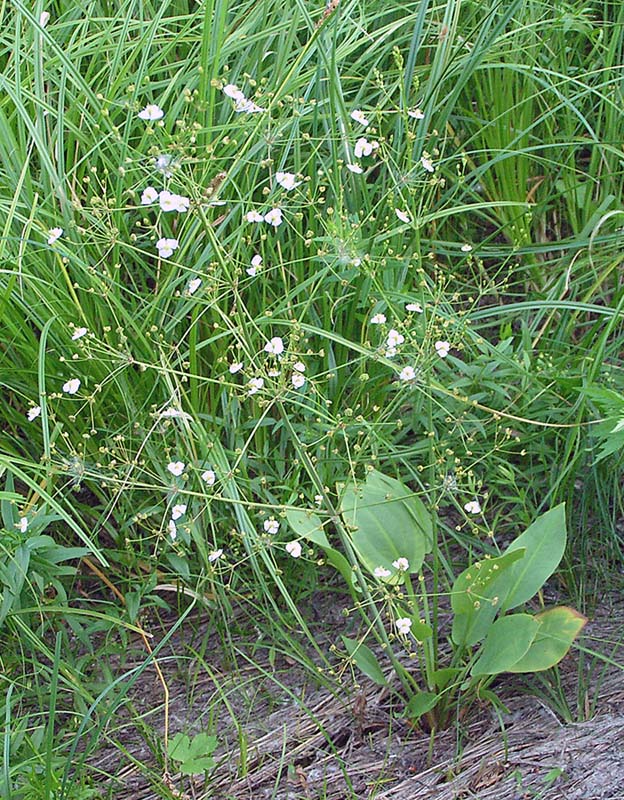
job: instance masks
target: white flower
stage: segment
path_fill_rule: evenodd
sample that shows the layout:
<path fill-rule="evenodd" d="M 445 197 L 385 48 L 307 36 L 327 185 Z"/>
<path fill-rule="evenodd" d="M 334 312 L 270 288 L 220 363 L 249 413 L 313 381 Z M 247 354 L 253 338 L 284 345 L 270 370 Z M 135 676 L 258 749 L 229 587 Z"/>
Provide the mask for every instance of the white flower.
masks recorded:
<path fill-rule="evenodd" d="M 416 379 L 417 375 L 416 370 L 411 366 L 405 366 L 399 374 L 399 379 L 403 381 L 412 381 Z"/>
<path fill-rule="evenodd" d="M 357 174 L 362 174 L 363 170 L 361 166 L 351 163 L 347 163 L 346 166 L 352 173 Z"/>
<path fill-rule="evenodd" d="M 272 208 L 268 213 L 264 215 L 264 221 L 270 224 L 276 228 L 282 223 L 283 219 L 283 215 L 281 209 L 277 208 Z"/>
<path fill-rule="evenodd" d="M 286 543 L 285 548 L 288 553 L 294 558 L 298 558 L 301 556 L 302 550 L 301 544 L 298 541 L 294 540 Z"/>
<path fill-rule="evenodd" d="M 172 177 L 173 173 L 172 168 L 176 165 L 173 158 L 170 154 L 164 153 L 166 154 L 161 154 L 155 157 L 154 164 L 155 169 L 163 175 L 163 177 L 168 178 Z M 156 199 L 155 197 L 153 203 Z"/>
<path fill-rule="evenodd" d="M 385 357 L 388 358 L 392 358 L 396 356 L 397 352 L 397 348 L 392 346 L 386 349 L 385 353 Z"/>
<path fill-rule="evenodd" d="M 236 100 L 235 105 L 235 113 L 257 113 L 264 112 L 266 109 L 257 105 L 257 104 L 243 96 L 242 98 Z"/>
<path fill-rule="evenodd" d="M 304 386 L 306 382 L 306 377 L 300 372 L 293 372 L 291 379 L 292 386 L 296 389 L 300 389 Z"/>
<path fill-rule="evenodd" d="M 387 348 L 395 348 L 404 342 L 405 340 L 404 336 L 394 329 L 390 329 L 388 333 L 387 340 Z"/>
<path fill-rule="evenodd" d="M 162 419 L 171 418 L 179 418 L 188 420 L 192 419 L 191 415 L 183 411 L 172 406 L 170 406 L 162 411 L 158 417 Z"/>
<path fill-rule="evenodd" d="M 46 26 L 50 18 L 50 13 L 46 11 L 42 11 L 40 15 L 39 20 L 39 25 L 43 28 Z"/>
<path fill-rule="evenodd" d="M 378 578 L 385 578 L 390 576 L 391 572 L 387 569 L 382 566 L 374 567 L 373 575 Z"/>
<path fill-rule="evenodd" d="M 298 361 L 293 364 L 293 369 L 297 371 L 302 373 L 306 371 L 306 367 L 304 363 L 300 361 Z"/>
<path fill-rule="evenodd" d="M 473 248 L 471 244 L 466 243 L 461 246 L 461 251 L 466 253 L 471 252 Z"/>
<path fill-rule="evenodd" d="M 481 511 L 481 507 L 477 499 L 467 502 L 464 506 L 465 511 L 471 514 L 479 514 Z"/>
<path fill-rule="evenodd" d="M 18 527 L 21 533 L 25 533 L 28 530 L 29 522 L 27 517 L 21 517 L 18 523 Z"/>
<path fill-rule="evenodd" d="M 231 364 L 230 364 L 228 369 L 231 374 L 235 374 L 243 369 L 243 362 L 235 362 Z"/>
<path fill-rule="evenodd" d="M 202 279 L 198 277 L 190 279 L 187 285 L 187 291 L 189 295 L 193 294 L 198 290 L 202 283 Z"/>
<path fill-rule="evenodd" d="M 449 342 L 445 341 L 436 341 L 434 345 L 437 353 L 441 358 L 446 358 L 448 355 L 450 350 L 450 346 Z"/>
<path fill-rule="evenodd" d="M 408 635 L 410 631 L 412 624 L 412 620 L 409 618 L 399 618 L 395 621 L 395 625 L 399 634 L 402 635 Z"/>
<path fill-rule="evenodd" d="M 175 195 L 165 189 L 158 195 L 158 200 L 160 207 L 165 213 L 168 211 L 175 211 L 176 204 L 175 199 Z"/>
<path fill-rule="evenodd" d="M 264 219 L 263 215 L 256 211 L 253 210 L 248 212 L 245 216 L 247 222 L 262 222 Z"/>
<path fill-rule="evenodd" d="M 370 122 L 365 116 L 364 112 L 360 110 L 356 109 L 351 112 L 350 116 L 352 119 L 365 127 L 369 126 Z"/>
<path fill-rule="evenodd" d="M 296 177 L 293 173 L 287 172 L 281 172 L 277 171 L 275 175 L 276 182 L 286 190 L 291 190 L 295 188 L 301 184 L 301 181 L 296 181 Z"/>
<path fill-rule="evenodd" d="M 81 338 L 87 334 L 88 330 L 86 327 L 79 327 L 74 329 L 71 339 L 75 341 Z"/>
<path fill-rule="evenodd" d="M 213 486 L 216 480 L 216 476 L 215 472 L 211 469 L 207 469 L 201 474 L 201 479 L 209 486 Z"/>
<path fill-rule="evenodd" d="M 209 553 L 208 558 L 209 562 L 212 563 L 216 562 L 223 554 L 223 550 L 222 549 L 218 549 Z"/>
<path fill-rule="evenodd" d="M 184 462 L 180 461 L 174 461 L 176 462 L 171 462 L 167 464 L 167 468 L 170 473 L 175 476 L 180 476 L 184 471 L 186 466 Z"/>
<path fill-rule="evenodd" d="M 168 212 L 175 211 L 184 213 L 188 210 L 190 203 L 189 198 L 164 190 L 159 193 L 159 201 L 160 207 L 163 212 Z"/>
<path fill-rule="evenodd" d="M 251 260 L 251 266 L 246 270 L 247 274 L 253 277 L 257 274 L 257 272 L 261 267 L 262 262 L 262 258 L 259 254 L 255 254 Z"/>
<path fill-rule="evenodd" d="M 279 356 L 284 352 L 284 345 L 283 341 L 281 337 L 274 337 L 269 341 L 267 342 L 264 348 L 264 351 L 272 355 Z"/>
<path fill-rule="evenodd" d="M 280 523 L 273 518 L 264 521 L 263 525 L 265 532 L 271 535 L 275 535 L 279 532 Z"/>
<path fill-rule="evenodd" d="M 159 194 L 154 187 L 148 185 L 144 190 L 141 196 L 141 205 L 149 205 L 155 203 L 158 198 L 159 198 Z"/>
<path fill-rule="evenodd" d="M 363 136 L 356 141 L 354 148 L 354 153 L 357 158 L 360 158 L 370 156 L 374 150 L 378 149 L 379 145 L 377 141 L 370 142 Z"/>
<path fill-rule="evenodd" d="M 421 120 L 424 118 L 424 114 L 420 108 L 419 108 L 412 110 L 408 110 L 408 116 L 412 118 L 417 120 Z"/>
<path fill-rule="evenodd" d="M 403 557 L 400 557 L 393 561 L 393 565 L 398 571 L 403 572 L 407 572 L 409 568 L 409 562 L 407 558 Z"/>
<path fill-rule="evenodd" d="M 162 119 L 164 116 L 164 112 L 158 105 L 154 104 L 148 104 L 142 111 L 138 113 L 139 118 L 145 121 L 156 121 Z"/>
<path fill-rule="evenodd" d="M 405 307 L 406 311 L 411 312 L 418 313 L 422 313 L 423 311 L 422 307 L 420 303 L 409 303 L 405 305 Z"/>
<path fill-rule="evenodd" d="M 400 219 L 399 220 L 407 224 L 411 222 L 411 218 L 410 217 L 406 212 L 399 209 L 395 209 L 396 216 Z"/>
<path fill-rule="evenodd" d="M 421 164 L 424 169 L 428 172 L 433 173 L 435 169 L 435 168 L 432 161 L 428 158 L 424 156 L 421 159 Z"/>
<path fill-rule="evenodd" d="M 368 324 L 384 324 L 386 321 L 386 316 L 382 313 L 377 313 L 370 319 L 370 323 Z"/>
<path fill-rule="evenodd" d="M 276 378 L 277 376 L 278 378 L 281 373 L 279 369 L 273 368 L 269 369 L 267 373 L 269 377 Z"/>
<path fill-rule="evenodd" d="M 167 527 L 168 531 L 168 533 L 172 541 L 175 541 L 177 537 L 177 528 L 175 523 L 172 518 L 168 523 Z"/>
<path fill-rule="evenodd" d="M 59 227 L 56 227 L 49 230 L 47 243 L 50 245 L 54 244 L 63 234 L 63 229 Z"/>
<path fill-rule="evenodd" d="M 258 392 L 263 388 L 264 384 L 264 379 L 260 377 L 254 377 L 249 380 L 248 385 L 248 395 L 253 395 Z"/>
<path fill-rule="evenodd" d="M 314 500 L 317 506 L 321 506 L 323 502 L 323 497 L 321 494 L 317 494 L 314 496 Z"/>
<path fill-rule="evenodd" d="M 81 385 L 81 381 L 77 378 L 75 378 L 68 381 L 64 384 L 62 388 L 63 392 L 72 395 L 77 393 Z"/>
<path fill-rule="evenodd" d="M 223 93 L 230 98 L 236 101 L 240 101 L 245 100 L 245 96 L 243 92 L 234 84 L 228 84 L 223 87 Z"/>
<path fill-rule="evenodd" d="M 39 405 L 32 407 L 28 410 L 27 414 L 27 418 L 31 423 L 35 419 L 40 416 L 42 408 Z"/>
<path fill-rule="evenodd" d="M 171 518 L 173 520 L 177 520 L 183 516 L 186 512 L 187 508 L 187 504 L 177 504 L 172 507 Z"/>
<path fill-rule="evenodd" d="M 179 243 L 177 239 L 171 238 L 162 238 L 157 241 L 156 246 L 159 252 L 159 257 L 166 259 L 172 256 L 174 251 L 179 247 Z"/>
<path fill-rule="evenodd" d="M 456 478 L 453 473 L 449 473 L 444 476 L 442 483 L 442 487 L 445 491 L 452 492 L 456 491 L 458 487 Z"/>
<path fill-rule="evenodd" d="M 159 413 L 159 419 L 177 418 L 187 420 L 192 420 L 192 416 L 185 412 L 180 409 L 173 406 L 169 406 Z"/>

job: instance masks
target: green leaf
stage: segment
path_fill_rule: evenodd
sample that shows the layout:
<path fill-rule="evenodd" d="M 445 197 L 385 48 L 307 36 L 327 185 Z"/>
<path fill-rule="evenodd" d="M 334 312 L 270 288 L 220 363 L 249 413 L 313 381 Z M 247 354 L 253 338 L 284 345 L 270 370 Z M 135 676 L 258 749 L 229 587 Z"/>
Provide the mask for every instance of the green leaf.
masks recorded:
<path fill-rule="evenodd" d="M 364 644 L 358 641 L 342 636 L 342 640 L 349 655 L 353 660 L 357 667 L 368 677 L 376 683 L 382 686 L 386 686 L 387 682 L 385 677 L 373 652 Z"/>
<path fill-rule="evenodd" d="M 587 622 L 586 618 L 576 610 L 568 607 L 557 607 L 540 613 L 535 617 L 541 624 L 535 639 L 523 657 L 510 668 L 509 672 L 520 673 L 535 672 L 547 669 L 558 663 L 567 653 L 572 643 Z"/>
<path fill-rule="evenodd" d="M 484 643 L 480 657 L 474 665 L 471 671 L 472 676 L 487 675 L 494 675 L 510 670 L 525 654 L 529 649 L 540 627 L 540 622 L 530 615 L 526 614 L 517 614 L 502 617 L 492 624 Z"/>
<path fill-rule="evenodd" d="M 435 686 L 441 691 L 444 689 L 465 671 L 461 668 L 455 668 L 449 667 L 447 668 L 443 668 L 436 670 L 431 674 L 431 678 Z"/>
<path fill-rule="evenodd" d="M 544 584 L 553 573 L 560 562 L 565 550 L 566 538 L 565 504 L 562 503 L 542 515 L 530 525 L 528 529 L 508 546 L 506 554 L 524 547 L 526 551 L 524 558 L 512 567 L 508 575 L 509 589 L 502 606 L 503 612 L 514 608 L 529 600 Z"/>
<path fill-rule="evenodd" d="M 477 695 L 479 699 L 484 700 L 491 703 L 493 707 L 506 714 L 511 714 L 510 710 L 496 694 L 490 690 L 480 685 L 477 690 Z"/>
<path fill-rule="evenodd" d="M 190 571 L 189 564 L 187 559 L 177 555 L 176 553 L 167 553 L 166 558 L 174 573 L 179 576 L 184 580 L 190 581 Z"/>
<path fill-rule="evenodd" d="M 434 708 L 440 698 L 440 695 L 428 692 L 419 692 L 410 699 L 402 716 L 411 720 L 417 720 L 429 711 Z"/>
<path fill-rule="evenodd" d="M 350 527 L 353 546 L 362 564 L 372 574 L 377 567 L 383 567 L 391 573 L 387 582 L 397 583 L 404 579 L 404 574 L 397 571 L 392 563 L 401 557 L 407 558 L 410 572 L 417 572 L 421 566 L 432 539 L 432 527 L 431 518 L 424 505 L 411 490 L 399 481 L 372 470 L 367 476 L 365 483 L 357 485 L 350 483 L 344 488 L 341 499 L 341 512 L 346 524 Z"/>
<path fill-rule="evenodd" d="M 420 620 L 418 616 L 411 616 L 412 623 L 410 630 L 410 634 L 420 643 L 431 637 L 433 632 L 432 627 L 426 623 Z"/>
<path fill-rule="evenodd" d="M 141 601 L 141 594 L 137 591 L 129 591 L 124 594 L 126 604 L 126 608 L 129 620 L 132 622 L 136 621 L 140 607 Z"/>
<path fill-rule="evenodd" d="M 180 771 L 185 774 L 199 774 L 213 768 L 215 762 L 211 755 L 217 745 L 217 737 L 204 733 L 198 733 L 192 739 L 186 734 L 178 733 L 169 741 L 168 754 L 171 759 L 178 762 Z"/>
<path fill-rule="evenodd" d="M 286 513 L 286 517 L 290 526 L 299 537 L 305 538 L 319 545 L 324 549 L 330 547 L 329 542 L 323 529 L 323 524 L 321 518 L 316 514 L 310 511 L 294 509 L 288 509 Z"/>
<path fill-rule="evenodd" d="M 525 556 L 523 547 L 495 558 L 486 558 L 470 566 L 457 577 L 453 586 L 451 597 L 452 608 L 455 614 L 452 626 L 452 639 L 457 645 L 471 646 L 484 638 L 507 593 L 510 566 Z"/>
<path fill-rule="evenodd" d="M 360 591 L 354 581 L 355 575 L 345 556 L 331 546 L 323 529 L 323 523 L 319 516 L 309 511 L 290 509 L 286 513 L 286 517 L 290 526 L 299 537 L 304 538 L 322 548 L 325 553 L 327 560 L 342 576 L 350 589 Z"/>
<path fill-rule="evenodd" d="M 0 492 L 0 511 L 3 525 L 7 531 L 12 531 L 19 518 L 18 509 L 18 504 L 22 504 L 26 498 L 14 491 L 14 479 L 12 473 L 8 471 L 5 484 L 7 490 Z M 4 474 L 5 468 L 1 466 L 0 471 L 0 475 Z"/>

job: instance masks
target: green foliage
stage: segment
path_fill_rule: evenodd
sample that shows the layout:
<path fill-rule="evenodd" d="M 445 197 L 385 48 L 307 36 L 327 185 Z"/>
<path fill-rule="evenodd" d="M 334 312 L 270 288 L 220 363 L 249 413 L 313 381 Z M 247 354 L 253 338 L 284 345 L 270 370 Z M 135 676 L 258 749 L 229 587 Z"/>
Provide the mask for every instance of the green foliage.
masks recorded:
<path fill-rule="evenodd" d="M 501 556 L 478 561 L 468 567 L 456 579 L 452 589 L 451 602 L 454 613 L 452 635 L 455 644 L 472 646 L 483 639 L 494 618 L 499 610 L 506 595 L 509 582 L 509 568 L 515 562 L 525 557 L 525 549 L 516 548 Z"/>
<path fill-rule="evenodd" d="M 0 614 L 0 629 L 10 615 L 27 612 L 32 613 L 37 611 L 48 602 L 46 594 L 56 602 L 67 604 L 66 580 L 76 573 L 75 562 L 90 551 L 85 547 L 70 547 L 60 544 L 51 536 L 40 532 L 59 521 L 61 517 L 42 511 L 31 518 L 25 517 L 18 518 L 15 503 L 25 499 L 16 493 L 2 492 L 2 512 L 4 528 L 0 528 L 0 585 L 1 591 Z M 29 527 L 20 528 L 22 519 Z"/>
<path fill-rule="evenodd" d="M 535 672 L 545 670 L 556 665 L 565 656 L 573 642 L 588 620 L 572 608 L 560 607 L 544 611 L 534 618 L 539 624 L 538 630 L 526 653 L 507 670 L 511 672 Z"/>
<path fill-rule="evenodd" d="M 473 676 L 494 675 L 511 670 L 526 654 L 535 638 L 540 627 L 539 621 L 527 614 L 514 614 L 501 617 L 490 626 L 483 645 L 480 657 L 470 671 Z"/>
<path fill-rule="evenodd" d="M 205 733 L 199 733 L 190 738 L 187 734 L 178 733 L 169 741 L 168 754 L 171 759 L 176 762 L 180 772 L 189 775 L 200 774 L 212 770 L 215 764 L 212 754 L 217 746 L 218 741 L 216 736 Z"/>
<path fill-rule="evenodd" d="M 388 683 L 374 654 L 368 646 L 361 642 L 342 636 L 341 638 L 347 652 L 360 671 L 380 686 L 387 686 Z"/>
<path fill-rule="evenodd" d="M 510 545 L 507 552 L 518 550 L 524 550 L 523 558 L 512 564 L 507 575 L 508 586 L 502 606 L 504 611 L 512 609 L 526 602 L 533 597 L 555 570 L 563 557 L 566 541 L 566 525 L 564 504 L 560 505 L 543 514 L 522 534 Z"/>
<path fill-rule="evenodd" d="M 506 614 L 510 610 L 529 601 L 555 571 L 565 551 L 566 533 L 564 508 L 562 504 L 542 514 L 498 556 L 485 558 L 470 565 L 454 581 L 450 596 L 453 613 L 452 639 L 455 649 L 450 666 L 440 668 L 436 644 L 440 639 L 440 632 L 420 619 L 416 609 L 422 609 L 431 620 L 438 619 L 439 595 L 428 597 L 423 579 L 417 592 L 413 590 L 409 574 L 421 570 L 425 545 L 435 541 L 432 519 L 422 503 L 412 506 L 412 514 L 405 513 L 415 497 L 406 485 L 372 470 L 364 483 L 349 485 L 341 494 L 341 511 L 356 555 L 368 573 L 369 601 L 378 607 L 378 617 L 389 616 L 394 622 L 400 643 L 411 652 L 414 644 L 421 653 L 422 680 L 431 691 L 423 690 L 394 655 L 393 665 L 408 693 L 406 711 L 416 719 L 435 710 L 439 723 L 443 721 L 452 695 L 461 687 L 468 703 L 472 693 L 481 689 L 483 679 L 505 672 L 535 672 L 552 667 L 563 659 L 585 622 L 584 616 L 569 608 L 556 608 L 534 615 L 524 613 Z M 364 674 L 380 685 L 388 684 L 375 654 L 364 642 L 341 637 L 349 658 Z M 322 520 L 316 515 L 290 512 L 288 518 L 300 535 L 313 538 L 326 552 L 332 551 L 322 529 Z M 393 647 L 383 635 L 375 634 L 383 645 Z M 376 587 L 386 585 L 389 591 L 378 595 Z M 334 560 L 344 578 L 345 570 Z M 346 580 L 351 589 L 350 573 Z M 399 562 L 409 557 L 409 564 Z M 416 558 L 416 570 L 411 559 Z"/>
<path fill-rule="evenodd" d="M 396 580 L 403 574 L 392 565 L 399 557 L 407 558 L 410 572 L 419 572 L 426 552 L 431 549 L 432 526 L 431 519 L 421 500 L 400 482 L 372 469 L 367 475 L 364 484 L 349 483 L 341 492 L 340 507 L 344 522 L 351 534 L 352 545 L 361 563 L 371 574 L 380 567 Z"/>

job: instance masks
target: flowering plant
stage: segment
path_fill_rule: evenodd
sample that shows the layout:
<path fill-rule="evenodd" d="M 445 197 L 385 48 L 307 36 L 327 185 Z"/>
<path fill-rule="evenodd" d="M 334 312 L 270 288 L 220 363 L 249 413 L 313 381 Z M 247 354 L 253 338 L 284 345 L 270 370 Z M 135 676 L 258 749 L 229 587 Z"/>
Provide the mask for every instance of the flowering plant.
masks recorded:
<path fill-rule="evenodd" d="M 503 672 L 526 673 L 549 669 L 563 658 L 587 620 L 568 606 L 542 609 L 536 613 L 514 611 L 533 598 L 556 569 L 564 553 L 566 538 L 564 507 L 563 503 L 541 515 L 502 552 L 490 552 L 453 578 L 436 533 L 436 521 L 419 497 L 401 482 L 371 468 L 364 482 L 351 481 L 338 487 L 339 507 L 323 518 L 316 512 L 292 510 L 287 513 L 288 522 L 299 536 L 323 548 L 328 562 L 343 575 L 352 596 L 366 618 L 367 627 L 385 652 L 407 698 L 405 715 L 414 720 L 425 715 L 432 730 L 447 723 L 451 705 L 459 699 L 467 705 L 475 698 L 496 700 L 487 688 L 495 676 Z M 390 686 L 391 681 L 366 641 L 342 638 L 349 657 L 362 672 L 381 685 Z M 453 580 L 449 597 L 439 592 L 441 569 Z M 342 548 L 333 547 L 326 531 L 335 526 Z M 414 673 L 409 662 L 420 664 L 420 675 Z M 431 581 L 426 578 L 425 567 L 431 573 Z M 450 628 L 444 621 L 452 615 Z"/>

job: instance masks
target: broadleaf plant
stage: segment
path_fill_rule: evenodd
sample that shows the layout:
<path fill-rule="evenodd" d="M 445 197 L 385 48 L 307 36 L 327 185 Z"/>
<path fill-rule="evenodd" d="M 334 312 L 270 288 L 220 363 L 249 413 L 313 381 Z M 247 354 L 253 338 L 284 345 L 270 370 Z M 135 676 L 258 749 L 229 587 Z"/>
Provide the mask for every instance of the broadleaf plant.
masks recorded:
<path fill-rule="evenodd" d="M 488 696 L 487 686 L 493 677 L 504 672 L 536 672 L 556 665 L 566 654 L 587 620 L 571 608 L 554 608 L 534 614 L 527 611 L 507 613 L 531 601 L 559 565 L 566 546 L 565 508 L 561 504 L 541 515 L 500 554 L 488 554 L 472 563 L 451 582 L 450 603 L 453 614 L 450 642 L 453 654 L 445 664 L 439 644 L 445 632 L 438 628 L 443 592 L 428 592 L 424 571 L 427 553 L 432 552 L 434 565 L 437 544 L 434 532 L 434 518 L 414 491 L 399 481 L 372 468 L 362 482 L 351 481 L 338 486 L 340 518 L 289 509 L 287 519 L 295 533 L 322 548 L 329 562 L 344 578 L 352 595 L 375 606 L 375 621 L 390 620 L 388 625 L 368 624 L 367 628 L 390 658 L 402 688 L 396 692 L 401 695 L 406 716 L 415 720 L 424 716 L 432 729 L 445 725 L 453 702 L 459 696 L 463 703 Z M 390 684 L 373 649 L 363 640 L 341 637 L 349 659 L 372 680 L 381 685 Z M 404 650 L 419 657 L 411 662 L 421 664 L 421 675 L 406 667 L 400 654 Z M 329 538 L 335 526 L 341 543 L 334 545 Z"/>

